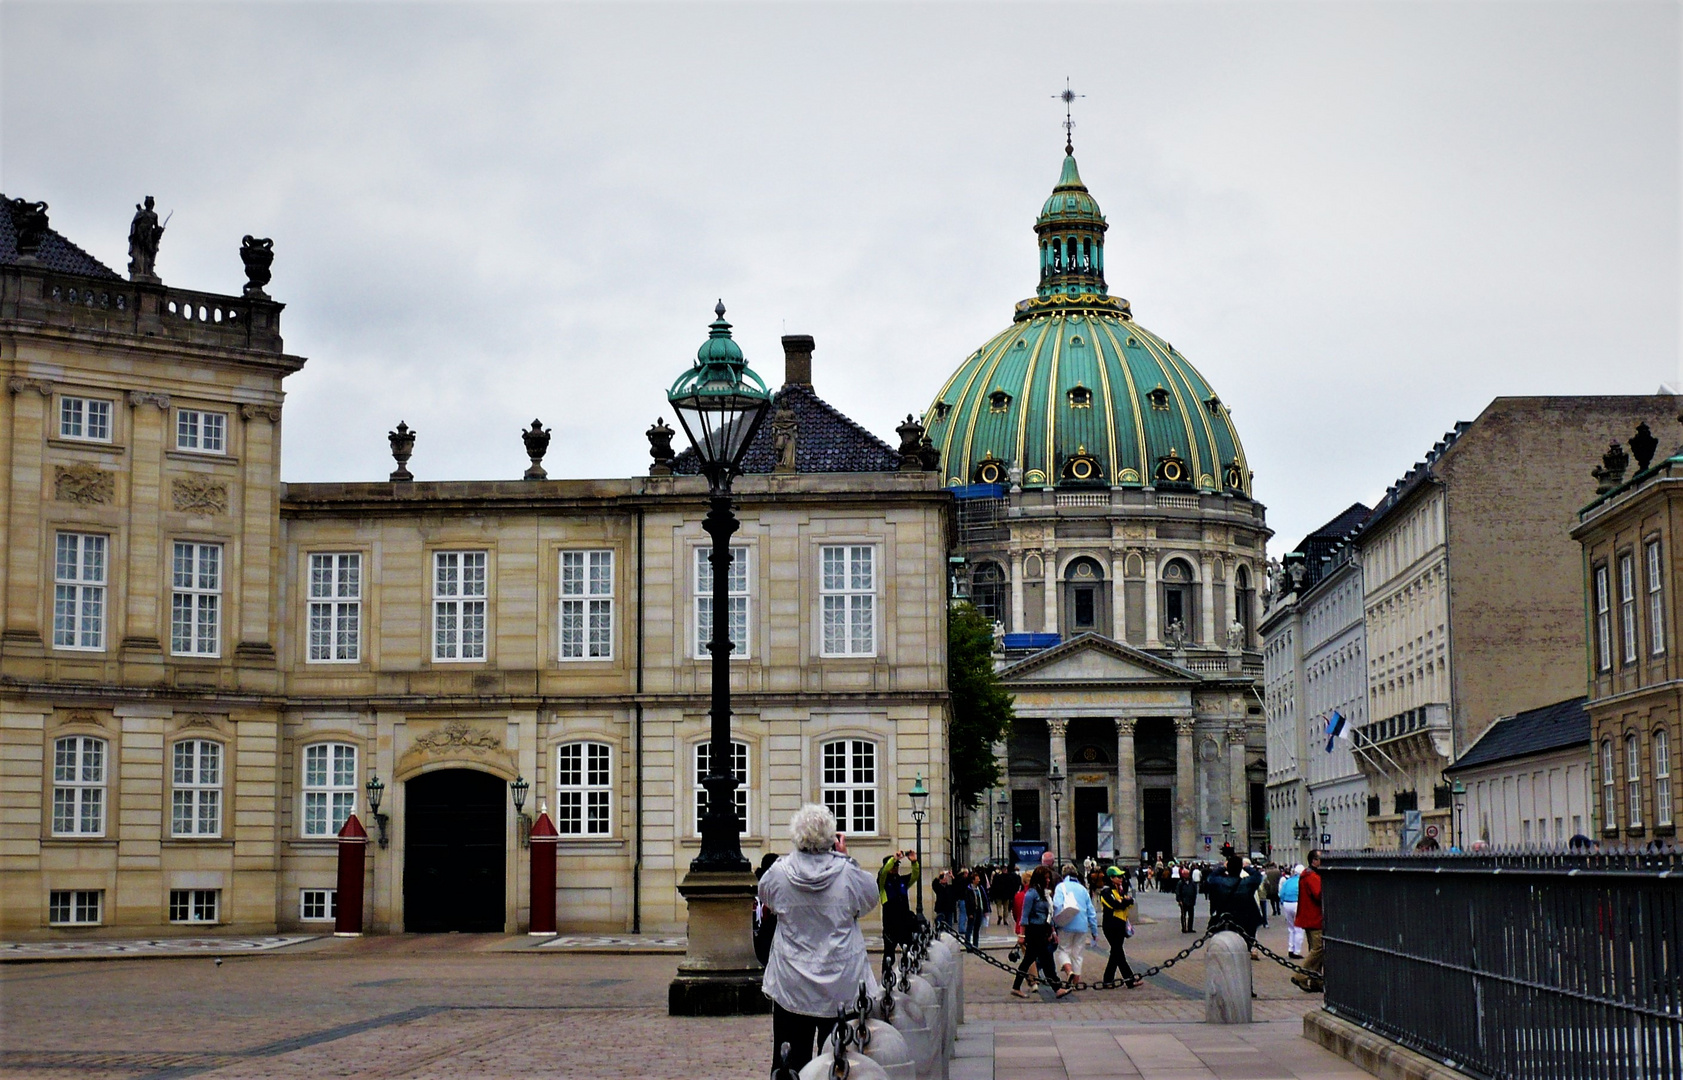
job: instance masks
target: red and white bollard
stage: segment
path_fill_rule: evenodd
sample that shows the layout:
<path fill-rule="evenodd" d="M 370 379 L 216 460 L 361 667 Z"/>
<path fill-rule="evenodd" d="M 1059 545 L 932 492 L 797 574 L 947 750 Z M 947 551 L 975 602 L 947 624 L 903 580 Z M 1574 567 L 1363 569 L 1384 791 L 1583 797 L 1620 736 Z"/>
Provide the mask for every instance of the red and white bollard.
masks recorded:
<path fill-rule="evenodd" d="M 547 813 L 541 810 L 529 836 L 531 856 L 530 896 L 530 916 L 529 935 L 552 935 L 556 933 L 556 846 L 560 837 Z"/>
<path fill-rule="evenodd" d="M 364 876 L 368 837 L 356 816 L 351 814 L 338 834 L 338 852 L 335 936 L 361 936 L 363 920 Z"/>

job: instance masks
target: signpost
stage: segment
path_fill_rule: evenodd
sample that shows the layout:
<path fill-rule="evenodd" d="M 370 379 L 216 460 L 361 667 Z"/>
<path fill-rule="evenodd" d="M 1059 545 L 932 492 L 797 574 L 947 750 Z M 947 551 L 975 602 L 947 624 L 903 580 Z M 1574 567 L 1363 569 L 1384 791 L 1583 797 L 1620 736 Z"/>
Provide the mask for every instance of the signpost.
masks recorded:
<path fill-rule="evenodd" d="M 1097 817 L 1097 853 L 1100 858 L 1114 859 L 1115 855 L 1114 846 L 1114 815 L 1107 813 L 1100 813 Z"/>

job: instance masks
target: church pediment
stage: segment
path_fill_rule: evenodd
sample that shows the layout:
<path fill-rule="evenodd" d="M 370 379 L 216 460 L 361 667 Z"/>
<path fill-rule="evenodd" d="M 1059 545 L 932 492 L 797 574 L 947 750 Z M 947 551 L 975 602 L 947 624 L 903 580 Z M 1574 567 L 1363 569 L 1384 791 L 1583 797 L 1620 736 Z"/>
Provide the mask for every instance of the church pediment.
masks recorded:
<path fill-rule="evenodd" d="M 1003 670 L 999 677 L 1008 683 L 1025 684 L 1040 682 L 1070 683 L 1163 682 L 1194 683 L 1201 681 L 1197 674 L 1144 652 L 1100 636 L 1088 634 L 1078 637 L 1028 658 Z"/>

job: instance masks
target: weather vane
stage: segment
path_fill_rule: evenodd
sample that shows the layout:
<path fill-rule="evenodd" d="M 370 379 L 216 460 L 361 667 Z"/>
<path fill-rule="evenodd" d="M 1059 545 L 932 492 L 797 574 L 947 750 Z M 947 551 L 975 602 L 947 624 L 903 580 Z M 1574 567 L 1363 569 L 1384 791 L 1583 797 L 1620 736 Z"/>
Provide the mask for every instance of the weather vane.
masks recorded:
<path fill-rule="evenodd" d="M 1074 124 L 1071 113 L 1073 101 L 1086 95 L 1074 93 L 1070 86 L 1069 80 L 1066 76 L 1066 89 L 1053 97 L 1064 101 L 1066 108 L 1066 118 L 1063 125 L 1066 131 L 1066 154 L 1073 155 L 1073 130 Z"/>

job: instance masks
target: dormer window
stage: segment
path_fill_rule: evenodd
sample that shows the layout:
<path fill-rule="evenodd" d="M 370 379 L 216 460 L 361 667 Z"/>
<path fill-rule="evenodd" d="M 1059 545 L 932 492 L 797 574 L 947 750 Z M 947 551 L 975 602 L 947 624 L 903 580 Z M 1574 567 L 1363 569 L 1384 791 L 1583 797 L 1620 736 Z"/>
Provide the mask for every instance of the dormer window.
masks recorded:
<path fill-rule="evenodd" d="M 1212 394 L 1205 402 L 1210 413 L 1217 416 L 1221 416 L 1222 405 L 1218 397 Z"/>
<path fill-rule="evenodd" d="M 938 422 L 945 419 L 952 407 L 948 402 L 940 401 L 935 404 L 934 410 L 935 412 L 935 420 Z"/>
<path fill-rule="evenodd" d="M 1082 337 L 1077 334 L 1070 339 L 1070 345 L 1073 347 L 1078 347 L 1083 345 L 1084 341 Z"/>
<path fill-rule="evenodd" d="M 1090 409 L 1092 405 L 1092 391 L 1087 387 L 1078 385 L 1068 390 L 1068 400 L 1071 408 L 1082 409 Z"/>
<path fill-rule="evenodd" d="M 1152 409 L 1162 411 L 1169 411 L 1169 394 L 1167 390 L 1160 386 L 1149 391 L 1148 396 Z"/>
<path fill-rule="evenodd" d="M 990 412 L 1005 412 L 1012 400 L 1008 393 L 1002 390 L 995 390 L 990 395 Z"/>

